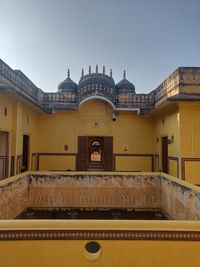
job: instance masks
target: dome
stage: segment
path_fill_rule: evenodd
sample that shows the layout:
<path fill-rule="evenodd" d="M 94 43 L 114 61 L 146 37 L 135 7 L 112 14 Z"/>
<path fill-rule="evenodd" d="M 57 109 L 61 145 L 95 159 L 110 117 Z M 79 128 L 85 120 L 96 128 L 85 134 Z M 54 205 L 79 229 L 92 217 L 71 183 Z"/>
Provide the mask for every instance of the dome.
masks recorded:
<path fill-rule="evenodd" d="M 116 84 L 116 88 L 119 93 L 123 92 L 126 93 L 135 93 L 135 85 L 134 87 L 133 83 L 129 82 L 126 78 L 126 74 L 124 70 L 124 76 L 122 80 L 118 83 Z"/>
<path fill-rule="evenodd" d="M 108 76 L 105 72 L 105 67 L 103 67 L 103 73 L 99 73 L 98 70 L 98 66 L 96 66 L 96 73 L 91 73 L 91 67 L 89 67 L 89 74 L 85 75 L 84 74 L 82 69 L 82 76 L 79 82 L 78 89 L 78 96 L 79 102 L 86 98 L 94 96 L 99 97 L 104 97 L 110 100 L 110 101 L 114 101 L 115 93 L 116 89 L 115 87 L 115 83 L 112 77 L 112 71 L 110 72 L 110 76 Z"/>
<path fill-rule="evenodd" d="M 62 82 L 58 85 L 58 91 L 61 92 L 76 92 L 77 88 L 78 85 L 73 81 L 71 80 L 70 76 L 70 72 L 68 69 L 68 77 Z"/>
<path fill-rule="evenodd" d="M 89 69 L 89 74 L 86 75 L 81 77 L 81 79 L 79 83 L 79 88 L 93 84 L 100 84 L 106 86 L 107 86 L 114 89 L 115 87 L 115 83 L 112 77 L 112 71 L 110 76 L 109 76 L 105 74 L 105 70 L 104 68 L 103 73 L 98 73 L 98 67 L 96 67 L 96 73 L 91 73 L 91 69 Z"/>

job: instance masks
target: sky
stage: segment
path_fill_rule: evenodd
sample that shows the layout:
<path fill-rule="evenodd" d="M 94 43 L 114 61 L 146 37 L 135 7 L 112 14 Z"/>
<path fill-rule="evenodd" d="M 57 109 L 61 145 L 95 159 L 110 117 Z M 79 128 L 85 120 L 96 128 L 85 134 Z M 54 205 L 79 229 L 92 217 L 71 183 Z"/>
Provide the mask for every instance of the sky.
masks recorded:
<path fill-rule="evenodd" d="M 67 77 L 67 69 L 70 68 L 71 78 L 78 83 L 80 78 L 82 67 L 87 74 L 89 64 L 95 73 L 95 65 L 99 64 L 99 71 L 103 71 L 101 66 L 105 65 L 107 74 L 112 67 L 113 77 L 116 83 L 122 79 L 124 69 L 126 70 L 127 78 L 135 85 L 137 93 L 147 93 L 154 89 L 178 67 L 191 66 L 200 66 L 200 0 L 195 0 L 0 0 L 0 58 L 12 68 L 19 69 L 40 88 L 48 92 L 57 90 L 58 84 Z"/>

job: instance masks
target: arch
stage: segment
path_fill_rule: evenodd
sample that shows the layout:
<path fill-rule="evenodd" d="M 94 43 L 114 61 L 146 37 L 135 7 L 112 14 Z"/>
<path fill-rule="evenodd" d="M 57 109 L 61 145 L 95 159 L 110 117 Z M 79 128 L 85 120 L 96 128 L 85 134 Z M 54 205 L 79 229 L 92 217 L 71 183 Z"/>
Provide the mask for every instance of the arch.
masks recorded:
<path fill-rule="evenodd" d="M 84 99 L 81 101 L 80 100 L 79 107 L 83 104 L 91 100 L 96 100 L 96 99 L 104 101 L 111 105 L 111 106 L 115 111 L 115 106 L 112 101 L 111 101 L 105 97 L 96 95 L 95 95 L 88 97 Z"/>

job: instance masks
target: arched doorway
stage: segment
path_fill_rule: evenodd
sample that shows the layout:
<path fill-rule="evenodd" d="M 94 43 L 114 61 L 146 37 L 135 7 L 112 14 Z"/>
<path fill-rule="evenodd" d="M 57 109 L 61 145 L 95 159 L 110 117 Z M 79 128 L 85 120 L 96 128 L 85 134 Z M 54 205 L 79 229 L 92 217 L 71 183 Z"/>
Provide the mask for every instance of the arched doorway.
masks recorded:
<path fill-rule="evenodd" d="M 104 150 L 103 137 L 88 137 L 88 165 L 87 169 L 90 170 L 104 170 Z"/>
<path fill-rule="evenodd" d="M 87 171 L 85 170 L 92 171 L 112 171 L 114 167 L 113 166 L 113 138 L 109 136 L 102 136 L 104 137 L 96 136 L 79 136 L 78 139 L 78 150 L 77 165 L 77 169 L 80 171 Z"/>

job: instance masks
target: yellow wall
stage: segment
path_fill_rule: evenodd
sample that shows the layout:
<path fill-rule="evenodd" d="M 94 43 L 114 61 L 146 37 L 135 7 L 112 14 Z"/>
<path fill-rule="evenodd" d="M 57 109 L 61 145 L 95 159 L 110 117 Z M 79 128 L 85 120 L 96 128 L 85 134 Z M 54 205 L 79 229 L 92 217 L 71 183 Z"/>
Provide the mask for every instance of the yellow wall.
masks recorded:
<path fill-rule="evenodd" d="M 185 173 L 185 180 L 191 183 L 198 185 L 200 185 L 200 163 L 199 159 L 197 162 L 195 159 L 193 159 L 189 161 L 184 161 L 184 165 Z"/>
<path fill-rule="evenodd" d="M 117 156 L 116 159 L 116 171 L 144 171 L 148 172 L 152 171 L 152 158 L 150 157 L 127 156 Z"/>
<path fill-rule="evenodd" d="M 178 107 L 175 108 L 171 106 L 169 106 L 165 108 L 166 109 L 156 111 L 154 116 L 155 120 L 155 153 L 159 155 L 159 164 L 157 164 L 158 168 L 162 171 L 162 159 L 161 148 L 162 142 L 161 138 L 165 136 L 166 136 L 171 140 L 173 135 L 173 142 L 169 144 L 168 145 L 168 156 L 177 158 L 178 161 L 180 156 L 179 150 L 180 148 L 180 130 L 179 111 Z M 178 165 L 176 160 L 169 159 L 168 164 L 169 162 L 168 170 L 170 175 L 177 177 L 178 169 Z"/>
<path fill-rule="evenodd" d="M 78 136 L 113 136 L 113 153 L 116 154 L 116 170 L 146 171 L 151 171 L 151 154 L 159 154 L 159 165 L 156 157 L 155 163 L 155 170 L 161 170 L 161 136 L 168 136 L 169 139 L 174 138 L 173 143 L 168 145 L 169 163 L 169 174 L 176 176 L 182 172 L 182 177 L 193 183 L 200 184 L 200 179 L 198 173 L 200 166 L 200 104 L 196 103 L 179 103 L 179 107 L 174 104 L 168 105 L 164 105 L 163 108 L 158 107 L 153 113 L 147 116 L 140 116 L 133 112 L 118 112 L 116 121 L 114 123 L 111 118 L 112 112 L 112 107 L 104 101 L 98 100 L 91 100 L 81 105 L 80 110 L 56 110 L 54 114 L 48 114 L 36 111 L 32 106 L 13 99 L 4 94 L 0 94 L 0 131 L 5 131 L 9 132 L 9 156 L 15 156 L 15 172 L 16 174 L 17 156 L 22 155 L 22 142 L 24 134 L 30 136 L 30 156 L 29 169 L 35 170 L 36 164 L 36 157 L 32 157 L 32 153 L 46 153 L 46 155 L 40 155 L 40 170 L 76 170 L 76 155 L 78 148 Z M 7 108 L 7 116 L 4 115 L 4 108 Z M 68 145 L 68 151 L 64 149 L 65 145 Z M 130 156 L 125 157 L 121 154 L 129 154 Z M 48 153 L 54 153 L 54 155 L 48 155 Z M 10 169 L 10 159 L 9 161 L 9 171 Z M 181 167 L 181 158 L 183 159 Z M 123 151 L 126 146 L 127 150 Z M 62 155 L 62 153 L 70 155 Z"/>
<path fill-rule="evenodd" d="M 7 97 L 3 94 L 0 94 L 0 131 L 4 131 L 9 133 L 9 155 L 15 155 L 16 141 L 15 134 L 16 136 L 16 127 L 15 129 L 16 121 L 16 102 L 11 99 Z M 8 176 L 10 173 L 10 160 L 9 162 L 9 166 Z M 7 110 L 7 116 L 4 114 L 6 108 Z"/>
<path fill-rule="evenodd" d="M 168 266 L 182 267 L 199 266 L 199 259 L 200 241 L 165 241 L 161 240 L 157 241 L 149 240 L 97 240 L 101 247 L 101 256 L 96 260 L 92 261 L 85 257 L 85 246 L 89 240 L 33 240 L 21 241 L 0 241 L 1 261 L 0 266 L 5 267 L 24 267 L 28 266 L 33 267 L 50 267 L 81 266 L 85 267 L 94 266 L 110 267 L 112 265 L 116 267 L 120 266 L 128 267 L 132 266 L 143 267 L 170 267 Z M 1 229 L 5 228 L 10 229 L 14 228 L 17 229 L 56 229 L 77 229 L 103 229 L 124 230 L 128 229 L 149 231 L 153 230 L 176 230 L 179 232 L 180 229 L 192 231 L 199 231 L 199 222 L 157 221 L 129 221 L 125 223 L 114 221 L 70 221 L 46 221 L 20 222 L 15 221 L 11 222 L 2 221 L 0 225 Z"/>
<path fill-rule="evenodd" d="M 178 177 L 179 172 L 178 168 L 179 168 L 177 160 L 171 159 L 169 159 L 169 174 L 175 177 Z"/>
<path fill-rule="evenodd" d="M 183 172 L 185 168 L 185 173 L 183 173 L 183 179 L 184 178 L 191 183 L 200 184 L 200 177 L 199 173 L 200 167 L 200 103 L 181 103 L 180 106 L 180 143 L 181 141 L 180 151 L 181 157 L 184 159 L 182 163 L 182 168 Z"/>
<path fill-rule="evenodd" d="M 105 241 L 103 240 L 99 241 L 102 248 L 102 254 L 99 259 L 95 261 L 91 261 L 86 258 L 84 254 L 84 247 L 88 241 L 70 241 L 64 240 L 62 241 L 6 241 L 0 242 L 1 260 L 2 267 L 14 267 L 18 266 L 23 267 L 53 267 L 80 266 L 85 267 L 94 266 L 111 267 L 109 266 L 122 267 L 120 266 L 128 267 L 132 266 L 143 267 L 158 267 L 162 266 L 165 267 L 172 266 L 181 267 L 198 266 L 199 262 L 199 258 L 200 242 L 189 242 L 180 241 L 176 242 L 172 241 L 111 241 L 113 240 Z"/>
<path fill-rule="evenodd" d="M 77 153 L 77 146 L 78 136 L 113 136 L 113 153 L 118 154 L 145 154 L 154 153 L 153 141 L 154 135 L 153 121 L 144 117 L 140 117 L 133 112 L 119 112 L 119 113 L 115 122 L 113 122 L 111 116 L 113 111 L 110 105 L 105 102 L 97 100 L 91 100 L 82 105 L 77 111 L 62 111 L 56 110 L 54 115 L 40 114 L 38 122 L 39 128 L 38 126 L 39 133 L 38 138 L 39 142 L 38 151 L 40 153 Z M 116 170 L 119 170 L 127 168 L 127 170 L 134 170 L 136 169 L 146 171 L 151 170 L 149 166 L 149 158 L 138 159 L 137 156 L 127 160 L 117 157 L 116 164 L 117 162 Z M 61 161 L 61 156 L 48 157 L 43 156 L 41 165 L 43 170 L 49 170 L 52 165 L 52 159 L 54 162 L 54 168 L 61 166 L 63 170 L 70 169 L 75 170 L 75 160 L 64 155 Z M 68 151 L 63 150 L 65 145 L 68 145 Z M 125 145 L 127 147 L 127 151 L 122 151 Z"/>
<path fill-rule="evenodd" d="M 29 135 L 30 137 L 29 166 L 29 170 L 31 166 L 31 154 L 37 151 L 37 141 L 36 137 L 37 129 L 37 116 L 38 112 L 34 111 L 31 106 L 18 101 L 11 98 L 3 94 L 0 94 L 0 131 L 4 131 L 9 132 L 9 156 L 15 157 L 15 172 L 16 174 L 17 162 L 17 156 L 22 155 L 23 145 L 23 135 Z M 7 108 L 7 116 L 4 115 L 4 109 Z M 9 174 L 10 172 L 10 165 L 11 161 L 9 157 Z"/>
<path fill-rule="evenodd" d="M 50 170 L 75 170 L 76 162 L 76 157 L 74 156 L 70 156 L 52 155 L 42 155 L 41 157 L 40 155 L 39 168 L 41 171 Z"/>
<path fill-rule="evenodd" d="M 181 103 L 180 106 L 180 129 L 181 143 L 180 152 L 182 157 L 200 157 L 200 104 L 196 103 Z"/>

